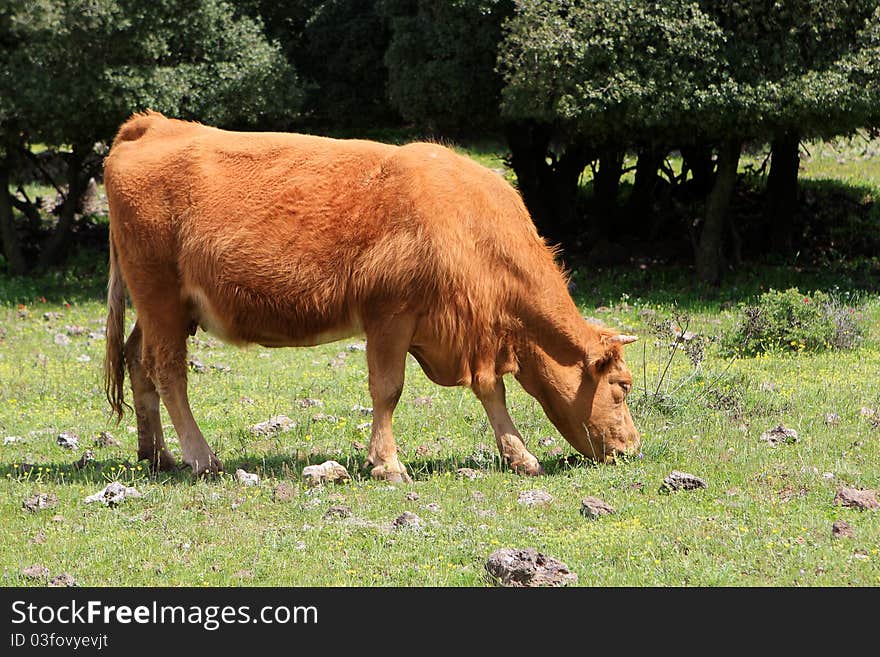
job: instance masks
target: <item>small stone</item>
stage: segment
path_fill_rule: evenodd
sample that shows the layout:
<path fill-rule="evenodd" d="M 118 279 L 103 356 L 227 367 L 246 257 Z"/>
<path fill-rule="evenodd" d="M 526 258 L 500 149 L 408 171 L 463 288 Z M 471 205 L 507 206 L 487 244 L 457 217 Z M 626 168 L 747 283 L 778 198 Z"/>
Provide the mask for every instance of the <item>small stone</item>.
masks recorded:
<path fill-rule="evenodd" d="M 420 499 L 420 498 L 419 494 L 413 491 L 412 491 L 405 493 L 405 499 L 409 501 L 416 501 Z"/>
<path fill-rule="evenodd" d="M 298 399 L 296 403 L 299 407 L 303 409 L 314 407 L 324 407 L 324 402 L 319 399 L 308 398 Z"/>
<path fill-rule="evenodd" d="M 371 415 L 373 412 L 373 408 L 360 405 L 361 404 L 357 404 L 351 407 L 351 412 L 356 413 L 363 415 Z"/>
<path fill-rule="evenodd" d="M 546 437 L 542 437 L 538 442 L 539 445 L 545 447 L 553 445 L 555 441 L 553 437 L 548 436 Z"/>
<path fill-rule="evenodd" d="M 54 344 L 61 346 L 68 346 L 71 342 L 69 336 L 59 333 L 54 336 Z"/>
<path fill-rule="evenodd" d="M 80 354 L 82 355 L 77 356 L 76 360 L 83 363 L 92 361 L 90 356 L 85 354 Z"/>
<path fill-rule="evenodd" d="M 58 499 L 56 495 L 52 493 L 38 493 L 26 499 L 22 504 L 23 508 L 31 512 L 36 512 L 43 509 L 47 509 L 56 507 L 58 503 Z"/>
<path fill-rule="evenodd" d="M 785 427 L 785 426 L 781 424 L 776 427 L 765 432 L 761 435 L 760 440 L 764 441 L 773 446 L 783 443 L 792 444 L 798 442 L 798 436 L 797 431 Z"/>
<path fill-rule="evenodd" d="M 425 406 L 429 407 L 433 405 L 433 398 L 429 396 L 420 396 L 413 399 L 413 404 L 420 406 Z"/>
<path fill-rule="evenodd" d="M 43 530 L 39 530 L 29 541 L 29 543 L 34 544 L 45 544 L 47 540 L 47 536 Z"/>
<path fill-rule="evenodd" d="M 275 486 L 272 492 L 272 497 L 275 502 L 283 503 L 292 500 L 296 495 L 296 491 L 295 487 L 288 483 L 284 482 L 281 482 Z"/>
<path fill-rule="evenodd" d="M 268 436 L 274 434 L 292 430 L 296 425 L 292 419 L 284 415 L 276 415 L 265 421 L 249 426 L 248 431 L 252 434 L 262 436 Z"/>
<path fill-rule="evenodd" d="M 702 479 L 691 474 L 673 470 L 663 481 L 660 492 L 672 492 L 682 490 L 690 490 L 708 487 L 707 483 Z"/>
<path fill-rule="evenodd" d="M 88 504 L 99 502 L 107 506 L 113 507 L 120 504 L 130 497 L 133 498 L 141 497 L 141 495 L 135 488 L 126 486 L 118 482 L 111 482 L 102 490 L 92 495 L 85 498 L 84 502 Z"/>
<path fill-rule="evenodd" d="M 498 513 L 493 509 L 479 509 L 474 512 L 479 517 L 484 518 L 491 517 L 495 517 Z"/>
<path fill-rule="evenodd" d="M 770 393 L 775 392 L 777 387 L 775 383 L 769 382 L 762 382 L 759 386 L 759 390 Z"/>
<path fill-rule="evenodd" d="M 557 457 L 561 457 L 564 452 L 563 448 L 557 445 L 548 451 L 548 456 L 556 458 Z"/>
<path fill-rule="evenodd" d="M 612 507 L 602 500 L 592 496 L 588 496 L 582 500 L 581 513 L 584 517 L 592 520 L 599 518 L 604 515 L 612 514 L 616 512 Z"/>
<path fill-rule="evenodd" d="M 314 486 L 326 483 L 340 483 L 351 479 L 350 475 L 344 466 L 333 460 L 329 460 L 319 465 L 310 465 L 303 469 L 302 476 L 310 485 Z"/>
<path fill-rule="evenodd" d="M 209 366 L 214 370 L 222 373 L 226 373 L 231 372 L 231 366 L 224 364 L 220 363 L 216 363 Z"/>
<path fill-rule="evenodd" d="M 237 482 L 247 487 L 259 486 L 260 482 L 260 478 L 258 474 L 248 472 L 240 468 L 235 470 L 235 478 Z"/>
<path fill-rule="evenodd" d="M 347 349 L 351 352 L 366 352 L 366 343 L 352 343 L 347 346 Z"/>
<path fill-rule="evenodd" d="M 102 431 L 94 438 L 94 442 L 95 446 L 100 447 L 118 447 L 121 445 L 119 441 L 115 439 L 113 435 L 106 431 Z"/>
<path fill-rule="evenodd" d="M 328 414 L 318 413 L 311 418 L 315 422 L 327 422 L 331 424 L 335 424 L 339 422 L 339 418 L 337 416 Z"/>
<path fill-rule="evenodd" d="M 350 506 L 346 505 L 333 505 L 323 515 L 324 520 L 330 520 L 344 518 L 348 518 L 352 516 L 353 512 Z"/>
<path fill-rule="evenodd" d="M 369 422 L 365 422 L 357 425 L 356 427 L 358 431 L 365 431 L 371 429 L 373 423 Z"/>
<path fill-rule="evenodd" d="M 485 501 L 486 497 L 484 493 L 480 491 L 474 491 L 471 493 L 471 497 L 476 501 Z"/>
<path fill-rule="evenodd" d="M 242 569 L 233 574 L 233 577 L 240 579 L 252 579 L 254 577 L 252 570 Z"/>
<path fill-rule="evenodd" d="M 73 463 L 73 468 L 77 470 L 85 468 L 88 463 L 95 461 L 95 455 L 93 451 L 87 448 L 82 454 L 79 460 Z"/>
<path fill-rule="evenodd" d="M 861 407 L 859 410 L 859 415 L 862 417 L 870 420 L 874 418 L 878 415 L 876 410 L 872 408 L 866 407 Z"/>
<path fill-rule="evenodd" d="M 358 441 L 352 441 L 352 446 L 355 450 L 362 451 L 366 450 L 367 446 L 364 444 Z"/>
<path fill-rule="evenodd" d="M 81 336 L 87 334 L 88 330 L 84 327 L 77 325 L 72 326 L 66 326 L 65 329 L 68 336 Z"/>
<path fill-rule="evenodd" d="M 63 314 L 59 312 L 44 312 L 42 316 L 45 321 L 53 321 L 60 318 Z"/>
<path fill-rule="evenodd" d="M 826 472 L 821 475 L 823 479 L 827 480 L 831 480 L 834 479 L 834 474 L 831 472 Z"/>
<path fill-rule="evenodd" d="M 414 530 L 421 528 L 421 519 L 414 513 L 409 511 L 405 511 L 392 522 L 392 527 L 397 530 L 405 529 Z"/>
<path fill-rule="evenodd" d="M 22 443 L 26 442 L 24 438 L 20 436 L 6 436 L 3 440 L 3 444 L 4 446 L 17 443 Z"/>
<path fill-rule="evenodd" d="M 457 469 L 456 472 L 457 477 L 466 479 L 475 480 L 482 477 L 484 475 L 479 471 L 471 468 L 463 467 Z"/>
<path fill-rule="evenodd" d="M 66 573 L 60 573 L 51 580 L 48 585 L 51 587 L 75 587 L 79 585 L 74 578 L 70 575 Z"/>
<path fill-rule="evenodd" d="M 424 509 L 430 511 L 434 513 L 438 513 L 442 510 L 439 504 L 435 502 L 431 502 L 423 506 Z"/>
<path fill-rule="evenodd" d="M 49 577 L 50 573 L 49 569 L 41 565 L 33 565 L 22 569 L 21 574 L 30 579 L 46 579 Z"/>
<path fill-rule="evenodd" d="M 560 586 L 577 583 L 578 579 L 577 574 L 570 571 L 564 563 L 554 558 L 546 556 L 533 548 L 521 549 L 501 548 L 490 555 L 485 565 L 487 571 L 491 579 L 498 585 L 508 587 L 527 587 Z"/>
<path fill-rule="evenodd" d="M 203 373 L 208 371 L 208 367 L 204 365 L 204 363 L 198 359 L 194 357 L 190 357 L 188 360 L 188 365 L 191 370 L 197 373 Z"/>
<path fill-rule="evenodd" d="M 867 489 L 863 490 L 849 487 L 841 487 L 837 492 L 834 498 L 833 504 L 863 510 L 877 509 L 879 506 L 875 491 Z"/>
<path fill-rule="evenodd" d="M 854 533 L 850 525 L 846 521 L 837 520 L 832 525 L 832 536 L 835 538 L 850 538 L 854 536 Z"/>
<path fill-rule="evenodd" d="M 831 412 L 833 413 L 826 413 L 824 417 L 824 421 L 826 425 L 831 426 L 837 426 L 840 421 L 840 417 L 838 413 Z"/>
<path fill-rule="evenodd" d="M 72 450 L 78 448 L 79 439 L 78 435 L 71 431 L 64 431 L 57 436 L 56 442 L 61 448 Z"/>
<path fill-rule="evenodd" d="M 517 499 L 518 503 L 529 506 L 536 506 L 549 505 L 553 500 L 553 496 L 542 490 L 528 490 L 520 493 Z"/>

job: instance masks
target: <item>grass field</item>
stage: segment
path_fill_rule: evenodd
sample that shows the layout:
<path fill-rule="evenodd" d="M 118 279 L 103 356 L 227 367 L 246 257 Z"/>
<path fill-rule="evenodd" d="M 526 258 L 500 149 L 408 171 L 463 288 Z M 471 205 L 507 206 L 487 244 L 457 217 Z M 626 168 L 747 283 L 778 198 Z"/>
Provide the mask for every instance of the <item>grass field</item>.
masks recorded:
<path fill-rule="evenodd" d="M 361 470 L 371 420 L 360 408 L 370 406 L 362 341 L 351 340 L 309 349 L 234 349 L 200 332 L 191 340 L 191 354 L 205 370 L 190 373 L 190 395 L 197 420 L 227 469 L 218 478 L 193 480 L 186 471 L 153 477 L 135 459 L 136 435 L 130 414 L 117 428 L 110 422 L 102 388 L 105 264 L 80 258 L 76 268 L 41 278 L 0 280 L 0 438 L 17 437 L 0 445 L 0 585 L 43 585 L 20 571 L 36 564 L 71 576 L 81 585 L 484 586 L 486 557 L 499 547 L 534 547 L 565 562 L 583 585 L 806 586 L 880 586 L 880 513 L 833 505 L 839 486 L 880 490 L 880 430 L 863 409 L 880 409 L 880 293 L 855 287 L 833 271 L 765 267 L 741 270 L 712 292 L 692 286 L 689 271 L 662 268 L 574 271 L 575 296 L 584 314 L 642 337 L 626 354 L 637 385 L 630 398 L 634 419 L 643 435 L 643 455 L 611 467 L 580 462 L 536 404 L 512 379 L 508 383 L 510 413 L 548 473 L 539 478 L 522 478 L 501 468 L 488 421 L 470 390 L 439 388 L 428 381 L 412 358 L 394 427 L 403 458 L 415 480 L 411 485 L 374 482 Z M 858 348 L 850 352 L 780 353 L 731 360 L 720 348 L 719 338 L 734 327 L 740 312 L 737 302 L 752 301 L 763 289 L 826 289 L 864 315 L 867 334 Z M 669 360 L 669 322 L 685 312 L 689 329 L 708 340 L 699 368 L 680 350 Z M 349 469 L 353 482 L 310 489 L 300 478 L 303 466 L 334 458 Z M 83 502 L 110 481 L 121 481 L 143 494 L 113 509 Z M 707 489 L 665 494 L 660 483 L 674 469 L 706 479 Z M 254 436 L 247 428 L 280 413 L 296 421 L 292 430 L 269 437 Z M 590 522 L 579 513 L 581 499 L 589 495 L 605 499 L 617 513 Z M 759 436 L 781 423 L 798 431 L 799 442 L 770 447 Z M 38 492 L 57 496 L 56 506 L 31 512 L 21 505 Z M 540 507 L 518 503 L 520 492 L 545 490 L 554 500 Z M 391 522 L 406 510 L 422 520 L 418 529 L 394 529 Z M 232 474 L 238 467 L 261 475 L 259 486 L 243 487 Z M 68 451 L 55 443 L 63 430 L 79 435 L 79 448 Z M 99 448 L 92 441 L 102 431 L 110 431 L 122 445 Z M 834 538 L 830 527 L 838 519 L 852 526 L 852 538 Z M 814 152 L 823 169 L 813 177 L 835 177 L 835 168 Z M 73 465 L 88 448 L 96 458 L 81 469 Z M 461 466 L 479 471 L 475 481 L 457 476 Z M 879 188 L 873 169 L 858 180 Z M 173 429 L 164 415 L 172 449 L 178 451 Z M 351 510 L 346 518 L 327 510 L 345 505 Z M 838 423 L 825 423 L 830 412 L 839 415 Z M 490 152 L 480 159 L 495 167 Z"/>

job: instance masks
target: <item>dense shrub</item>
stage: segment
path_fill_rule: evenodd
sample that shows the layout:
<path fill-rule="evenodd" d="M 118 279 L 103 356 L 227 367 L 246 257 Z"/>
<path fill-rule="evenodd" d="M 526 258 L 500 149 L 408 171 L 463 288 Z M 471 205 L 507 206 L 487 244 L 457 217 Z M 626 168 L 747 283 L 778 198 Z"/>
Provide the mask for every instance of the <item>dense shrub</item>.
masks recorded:
<path fill-rule="evenodd" d="M 755 304 L 741 306 L 742 315 L 734 331 L 725 335 L 723 344 L 732 353 L 751 356 L 770 351 L 814 351 L 852 349 L 858 345 L 864 332 L 862 312 L 856 307 L 846 304 L 822 291 L 807 295 L 794 288 L 783 291 L 771 290 L 763 294 Z"/>

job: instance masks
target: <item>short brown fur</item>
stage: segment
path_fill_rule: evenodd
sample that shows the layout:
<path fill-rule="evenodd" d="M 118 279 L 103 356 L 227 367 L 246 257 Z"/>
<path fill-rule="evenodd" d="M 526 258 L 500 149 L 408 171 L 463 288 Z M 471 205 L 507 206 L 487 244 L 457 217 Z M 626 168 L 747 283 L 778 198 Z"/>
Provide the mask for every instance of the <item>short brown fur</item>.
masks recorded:
<path fill-rule="evenodd" d="M 220 467 L 192 418 L 186 394 L 186 338 L 195 323 L 233 344 L 257 343 L 272 347 L 313 345 L 365 332 L 374 418 L 369 458 L 374 476 L 406 480 L 391 433 L 390 418 L 402 388 L 405 353 L 410 352 L 436 384 L 471 386 L 487 410 L 503 457 L 517 470 L 537 474 L 541 466 L 525 447 L 504 406 L 503 375 L 512 373 L 543 406 L 564 437 L 578 450 L 603 461 L 638 448 L 639 439 L 623 398 L 631 381 L 612 331 L 587 324 L 578 313 L 553 253 L 540 238 L 518 193 L 498 175 L 438 144 L 417 143 L 401 146 L 282 133 L 235 133 L 147 113 L 135 115 L 121 126 L 104 166 L 111 217 L 111 246 L 105 386 L 112 409 L 123 414 L 123 380 L 126 364 L 133 379 L 139 427 L 139 455 L 158 465 L 169 463 L 151 400 L 157 393 L 167 407 L 180 439 L 184 460 L 198 473 Z M 128 347 L 123 342 L 124 281 L 139 316 Z M 133 369 L 127 351 L 140 356 Z"/>

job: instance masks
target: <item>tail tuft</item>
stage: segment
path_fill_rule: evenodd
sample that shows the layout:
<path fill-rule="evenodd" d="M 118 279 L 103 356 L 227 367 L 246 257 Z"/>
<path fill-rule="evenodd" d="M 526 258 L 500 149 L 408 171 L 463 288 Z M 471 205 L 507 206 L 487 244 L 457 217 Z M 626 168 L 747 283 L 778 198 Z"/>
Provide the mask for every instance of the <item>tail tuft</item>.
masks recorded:
<path fill-rule="evenodd" d="M 106 346 L 104 368 L 104 386 L 107 399 L 116 418 L 117 423 L 122 419 L 125 407 L 131 408 L 124 402 L 124 386 L 125 366 L 124 343 L 125 334 L 124 329 L 125 291 L 124 283 L 116 261 L 116 254 L 111 232 L 110 247 L 110 260 L 107 304 L 108 302 L 108 315 L 106 325 Z"/>

